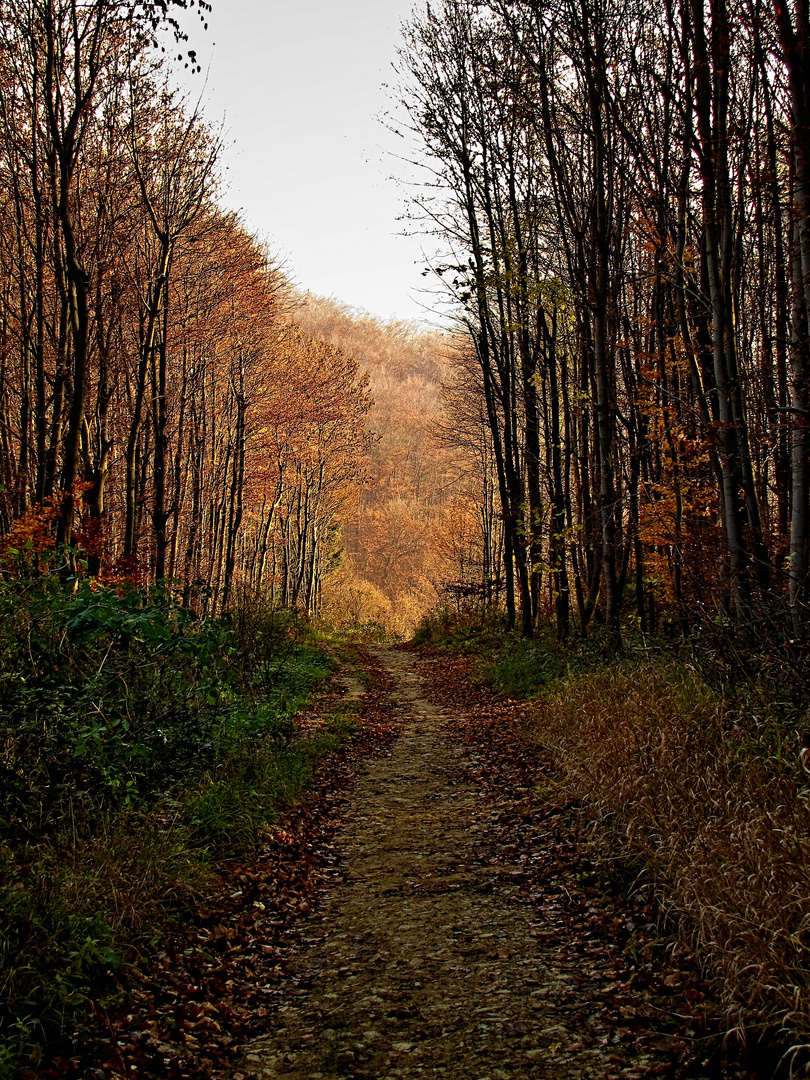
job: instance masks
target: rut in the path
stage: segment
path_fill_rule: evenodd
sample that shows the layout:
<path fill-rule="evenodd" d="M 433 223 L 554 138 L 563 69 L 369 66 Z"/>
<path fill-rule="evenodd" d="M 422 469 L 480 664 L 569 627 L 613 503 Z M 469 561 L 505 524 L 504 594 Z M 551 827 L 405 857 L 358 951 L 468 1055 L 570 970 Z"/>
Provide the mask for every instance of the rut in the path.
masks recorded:
<path fill-rule="evenodd" d="M 244 1049 L 239 1070 L 244 1076 L 297 1078 L 346 1076 L 387 1077 L 443 1076 L 457 1080 L 639 1076 L 642 1072 L 616 1066 L 605 1043 L 603 1025 L 583 1013 L 581 1003 L 571 991 L 576 972 L 543 937 L 542 916 L 509 881 L 508 867 L 482 865 L 476 854 L 488 811 L 478 791 L 458 779 L 466 749 L 446 736 L 447 718 L 423 699 L 415 655 L 379 649 L 378 657 L 395 678 L 395 696 L 402 709 L 403 729 L 390 756 L 370 762 L 352 793 L 346 825 L 337 837 L 345 878 L 333 885 L 290 968 L 289 994 L 270 1022 L 267 1034 Z"/>

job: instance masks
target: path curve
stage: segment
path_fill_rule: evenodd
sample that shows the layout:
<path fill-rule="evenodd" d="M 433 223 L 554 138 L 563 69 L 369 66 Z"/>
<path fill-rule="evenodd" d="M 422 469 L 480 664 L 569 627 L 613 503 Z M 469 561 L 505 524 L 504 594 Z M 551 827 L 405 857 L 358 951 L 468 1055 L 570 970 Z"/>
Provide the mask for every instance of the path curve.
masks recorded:
<path fill-rule="evenodd" d="M 502 1080 L 521 1078 L 566 1080 L 643 1075 L 628 1069 L 617 1069 L 600 1020 L 584 1015 L 571 990 L 577 972 L 544 937 L 542 915 L 509 880 L 508 867 L 482 863 L 480 842 L 492 809 L 480 791 L 463 779 L 467 748 L 448 734 L 448 715 L 425 699 L 418 668 L 428 662 L 409 652 L 381 648 L 373 651 L 394 682 L 392 696 L 401 708 L 402 731 L 388 756 L 368 762 L 349 798 L 346 822 L 336 838 L 344 876 L 332 883 L 289 966 L 290 991 L 272 1019 L 272 1029 L 244 1049 L 236 1077 L 277 1078 L 445 1076 L 454 1080 Z"/>

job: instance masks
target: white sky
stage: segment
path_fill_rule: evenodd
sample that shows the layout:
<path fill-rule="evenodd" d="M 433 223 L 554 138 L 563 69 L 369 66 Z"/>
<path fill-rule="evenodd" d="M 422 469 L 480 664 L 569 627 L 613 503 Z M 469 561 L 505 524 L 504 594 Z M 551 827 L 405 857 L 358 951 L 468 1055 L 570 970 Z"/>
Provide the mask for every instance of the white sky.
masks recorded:
<path fill-rule="evenodd" d="M 196 11 L 183 17 L 204 74 L 185 81 L 197 95 L 209 67 L 203 105 L 210 122 L 225 121 L 226 206 L 242 210 L 246 227 L 266 242 L 299 287 L 369 311 L 377 316 L 439 321 L 430 314 L 422 250 L 433 251 L 430 238 L 402 236 L 405 193 L 390 176 L 408 177 L 408 168 L 392 156 L 404 143 L 387 132 L 379 117 L 393 106 L 382 85 L 396 80 L 392 69 L 401 21 L 410 15 L 415 0 L 214 0 L 207 34 L 196 24 Z"/>

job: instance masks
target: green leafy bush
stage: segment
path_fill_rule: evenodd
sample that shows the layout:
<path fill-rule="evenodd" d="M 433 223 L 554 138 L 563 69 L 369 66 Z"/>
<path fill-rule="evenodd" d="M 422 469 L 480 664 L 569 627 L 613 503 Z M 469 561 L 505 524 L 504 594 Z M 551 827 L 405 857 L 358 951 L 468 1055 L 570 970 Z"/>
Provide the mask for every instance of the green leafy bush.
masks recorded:
<path fill-rule="evenodd" d="M 107 587 L 79 579 L 65 584 L 53 575 L 34 582 L 4 581 L 0 597 L 0 829 L 46 831 L 60 820 L 68 803 L 132 807 L 142 800 L 149 800 L 212 759 L 222 715 L 220 699 L 235 646 L 233 633 L 224 623 L 198 619 L 166 589 L 147 592 L 130 587 Z"/>
<path fill-rule="evenodd" d="M 216 618 L 198 618 L 169 587 L 143 590 L 126 585 L 106 585 L 77 576 L 66 582 L 46 567 L 25 573 L 7 565 L 0 581 L 0 1063 L 0 1078 L 13 1076 L 21 1064 L 35 1064 L 43 1047 L 61 1046 L 105 984 L 106 975 L 139 939 L 155 937 L 166 918 L 195 900 L 210 879 L 212 859 L 255 843 L 259 830 L 310 779 L 313 758 L 338 742 L 333 735 L 292 745 L 293 716 L 334 664 L 306 640 L 306 630 L 294 617 L 257 603 Z"/>

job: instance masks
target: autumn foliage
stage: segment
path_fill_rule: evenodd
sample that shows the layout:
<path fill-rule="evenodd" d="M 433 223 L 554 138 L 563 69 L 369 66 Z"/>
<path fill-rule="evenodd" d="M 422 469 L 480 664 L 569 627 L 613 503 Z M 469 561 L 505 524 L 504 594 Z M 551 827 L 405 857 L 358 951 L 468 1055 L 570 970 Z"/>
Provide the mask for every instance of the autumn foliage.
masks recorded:
<path fill-rule="evenodd" d="M 435 429 L 443 409 L 441 384 L 449 375 L 453 343 L 450 334 L 397 322 L 382 323 L 367 314 L 350 310 L 330 301 L 308 295 L 295 315 L 303 329 L 355 358 L 366 374 L 372 403 L 365 422 L 370 435 L 365 480 L 344 510 L 342 535 L 346 553 L 325 594 L 325 615 L 348 625 L 376 623 L 401 636 L 412 633 L 420 619 L 441 598 L 443 582 L 456 578 L 458 569 L 448 559 L 440 538 L 453 529 L 450 507 L 463 464 L 436 442 Z"/>
<path fill-rule="evenodd" d="M 145 585 L 164 580 L 178 580 L 210 606 L 227 607 L 237 587 L 273 594 L 279 601 L 311 612 L 319 605 L 321 578 L 339 553 L 339 520 L 347 499 L 362 478 L 369 439 L 361 425 L 371 403 L 355 362 L 338 349 L 314 341 L 290 323 L 291 296 L 281 273 L 237 219 L 217 205 L 219 136 L 170 86 L 145 33 L 133 35 L 125 5 L 105 2 L 83 5 L 68 0 L 58 4 L 11 5 L 4 14 L 0 64 L 0 169 L 7 194 L 0 207 L 0 293 L 3 313 L 0 376 L 0 520 L 4 549 L 41 550 L 64 544 L 92 573 Z"/>
<path fill-rule="evenodd" d="M 646 633 L 668 624 L 718 618 L 749 629 L 765 615 L 803 634 L 809 557 L 808 380 L 808 221 L 806 77 L 810 21 L 800 4 L 766 9 L 754 3 L 625 3 L 445 0 L 409 20 L 400 56 L 401 132 L 426 161 L 425 186 L 414 193 L 414 215 L 446 244 L 434 268 L 438 291 L 468 342 L 451 382 L 451 438 L 467 443 L 479 422 L 478 453 L 490 459 L 504 539 L 500 556 L 493 533 L 477 585 L 499 584 L 511 623 L 530 636 L 551 612 L 562 638 L 601 623 L 614 647 L 626 616 Z"/>

